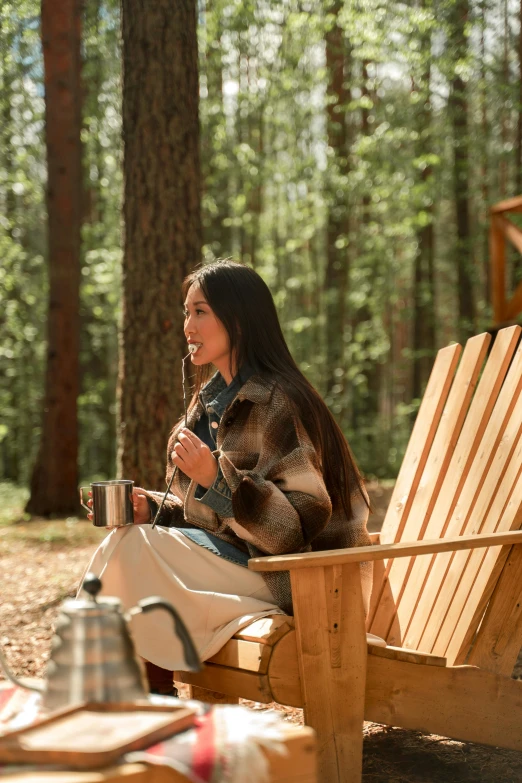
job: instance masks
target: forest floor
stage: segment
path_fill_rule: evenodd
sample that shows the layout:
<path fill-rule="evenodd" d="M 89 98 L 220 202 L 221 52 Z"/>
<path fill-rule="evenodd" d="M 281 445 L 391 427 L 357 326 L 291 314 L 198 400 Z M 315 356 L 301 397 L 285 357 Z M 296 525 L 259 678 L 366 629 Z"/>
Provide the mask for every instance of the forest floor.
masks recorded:
<path fill-rule="evenodd" d="M 14 673 L 20 676 L 43 677 L 50 648 L 51 632 L 59 605 L 65 597 L 74 595 L 85 565 L 104 533 L 84 520 L 71 519 L 49 521 L 24 519 L 22 511 L 24 500 L 23 492 L 14 493 L 11 487 L 0 484 L 0 642 Z M 380 725 L 368 722 L 365 726 L 363 783 L 520 783 L 522 779 L 522 753 L 513 752 Z M 370 489 L 374 512 L 370 526 L 372 530 L 379 530 L 391 492 L 391 486 L 373 484 Z M 244 701 L 245 705 L 257 710 L 275 709 L 284 720 L 297 724 L 302 723 L 302 710 L 276 705 L 265 705 Z M 522 675 L 521 660 L 514 674 Z"/>

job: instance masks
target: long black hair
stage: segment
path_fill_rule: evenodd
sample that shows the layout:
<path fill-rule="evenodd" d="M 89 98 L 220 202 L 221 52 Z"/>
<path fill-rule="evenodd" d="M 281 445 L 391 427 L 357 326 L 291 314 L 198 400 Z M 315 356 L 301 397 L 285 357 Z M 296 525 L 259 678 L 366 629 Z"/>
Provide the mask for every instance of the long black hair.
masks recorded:
<path fill-rule="evenodd" d="M 359 472 L 344 435 L 320 395 L 300 371 L 289 350 L 283 334 L 270 290 L 259 274 L 245 265 L 228 260 L 220 260 L 197 268 L 185 278 L 182 288 L 183 301 L 193 284 L 200 287 L 209 305 L 228 333 L 230 345 L 231 368 L 234 357 L 237 369 L 247 363 L 255 368 L 259 375 L 276 381 L 292 401 L 321 459 L 324 480 L 334 510 L 343 508 L 347 518 L 351 517 L 351 494 L 357 490 L 367 502 Z M 202 386 L 211 375 L 212 365 L 196 366 L 194 391 L 191 406 L 195 404 Z"/>

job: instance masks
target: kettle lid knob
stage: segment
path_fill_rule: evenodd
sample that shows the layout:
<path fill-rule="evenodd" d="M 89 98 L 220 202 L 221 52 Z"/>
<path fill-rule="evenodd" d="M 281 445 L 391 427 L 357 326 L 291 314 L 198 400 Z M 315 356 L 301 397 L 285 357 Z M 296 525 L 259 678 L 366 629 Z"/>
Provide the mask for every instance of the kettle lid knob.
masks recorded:
<path fill-rule="evenodd" d="M 93 573 L 89 572 L 85 577 L 83 582 L 82 587 L 88 594 L 92 596 L 93 600 L 96 601 L 96 597 L 100 591 L 102 586 L 101 580 Z"/>

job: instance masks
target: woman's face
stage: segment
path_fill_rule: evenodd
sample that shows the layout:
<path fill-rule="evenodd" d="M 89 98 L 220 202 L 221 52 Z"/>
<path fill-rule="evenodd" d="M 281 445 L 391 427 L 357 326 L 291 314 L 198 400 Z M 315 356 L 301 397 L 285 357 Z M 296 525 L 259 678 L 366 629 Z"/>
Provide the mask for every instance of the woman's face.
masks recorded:
<path fill-rule="evenodd" d="M 215 315 L 207 302 L 201 288 L 194 283 L 189 290 L 184 304 L 185 314 L 184 331 L 188 344 L 197 346 L 197 350 L 191 354 L 191 362 L 197 366 L 209 363 L 214 364 L 228 384 L 232 379 L 230 368 L 230 344 L 228 334 L 222 323 Z"/>

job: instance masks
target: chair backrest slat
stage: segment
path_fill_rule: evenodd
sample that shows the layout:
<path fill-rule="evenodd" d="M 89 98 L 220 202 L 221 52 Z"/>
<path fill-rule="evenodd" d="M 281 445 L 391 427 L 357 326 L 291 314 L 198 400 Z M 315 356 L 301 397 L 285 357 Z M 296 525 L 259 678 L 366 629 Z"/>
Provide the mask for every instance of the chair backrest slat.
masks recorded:
<path fill-rule="evenodd" d="M 481 667 L 498 674 L 511 675 L 522 646 L 522 547 L 507 547 L 506 559 L 500 558 L 502 569 L 498 574 L 494 572 L 490 578 L 491 589 L 487 594 L 487 598 L 491 597 L 487 606 L 487 611 L 483 617 L 485 606 L 477 607 L 471 632 L 463 639 L 456 663 L 467 663 Z M 480 627 L 475 639 L 473 631 L 481 620 Z M 467 654 L 472 644 L 471 653 Z"/>
<path fill-rule="evenodd" d="M 452 457 L 487 350 L 491 337 L 487 334 L 482 334 L 468 340 L 446 403 L 420 480 L 409 508 L 409 514 L 402 525 L 401 540 L 414 541 L 422 539 L 432 511 Z M 396 609 L 399 604 L 405 587 L 408 583 L 408 575 L 415 558 L 400 558 L 391 562 L 387 567 L 386 584 L 388 596 L 392 596 Z M 389 610 L 381 601 L 374 616 L 371 628 L 371 632 L 388 639 L 389 644 L 401 644 L 400 630 L 390 617 Z"/>
<path fill-rule="evenodd" d="M 485 431 L 481 446 L 476 455 L 446 530 L 447 537 L 506 529 L 510 529 L 509 512 L 502 514 L 511 495 L 519 467 L 511 457 L 522 426 L 522 400 L 518 403 L 522 385 L 522 345 L 516 354 Z M 462 594 L 467 594 L 472 588 L 474 571 L 465 569 L 471 553 L 467 552 L 464 557 L 459 553 L 436 556 L 417 607 L 419 622 L 411 621 L 404 643 L 414 645 L 414 649 L 439 650 L 442 644 L 445 650 L 454 631 L 461 606 L 454 596 L 460 583 Z"/>
<path fill-rule="evenodd" d="M 450 661 L 455 662 L 460 658 L 462 644 L 475 614 L 475 609 L 486 589 L 491 574 L 502 552 L 500 547 L 494 547 L 481 551 L 475 550 L 468 554 L 467 560 L 456 556 L 462 553 L 455 553 L 455 562 L 451 567 L 464 572 L 454 593 L 434 645 L 434 649 L 445 648 Z M 502 532 L 518 528 L 520 524 L 520 512 L 522 508 L 522 483 L 520 470 L 513 481 L 513 475 L 522 464 L 522 445 L 521 440 L 512 456 L 509 467 L 497 495 L 499 502 L 494 503 L 483 527 L 479 532 Z M 502 500 L 507 497 L 504 508 L 500 508 Z"/>
<path fill-rule="evenodd" d="M 449 535 L 448 526 L 479 448 L 490 417 L 513 355 L 521 331 L 518 326 L 501 331 L 493 347 L 470 407 L 449 467 L 424 534 L 424 539 L 435 539 Z M 402 640 L 416 649 L 429 616 L 433 593 L 431 592 L 423 598 L 427 579 L 436 561 L 436 557 L 420 557 L 415 560 L 408 581 L 408 587 L 405 591 L 397 609 L 398 617 L 397 625 L 402 631 Z"/>
<path fill-rule="evenodd" d="M 443 411 L 462 349 L 460 345 L 455 344 L 442 349 L 438 352 L 415 423 L 381 530 L 381 543 L 389 543 L 399 541 L 418 487 Z M 393 597 L 389 592 L 385 575 L 376 582 L 374 573 L 374 586 L 368 619 L 368 628 L 372 627 L 375 611 L 379 609 L 381 625 L 387 624 L 386 610 L 392 618 L 395 610 Z M 385 562 L 381 567 L 383 575 L 387 566 Z"/>
<path fill-rule="evenodd" d="M 418 487 L 443 411 L 462 349 L 460 345 L 454 344 L 439 350 L 430 376 L 399 473 L 381 532 L 381 543 L 385 544 L 399 541 Z"/>

